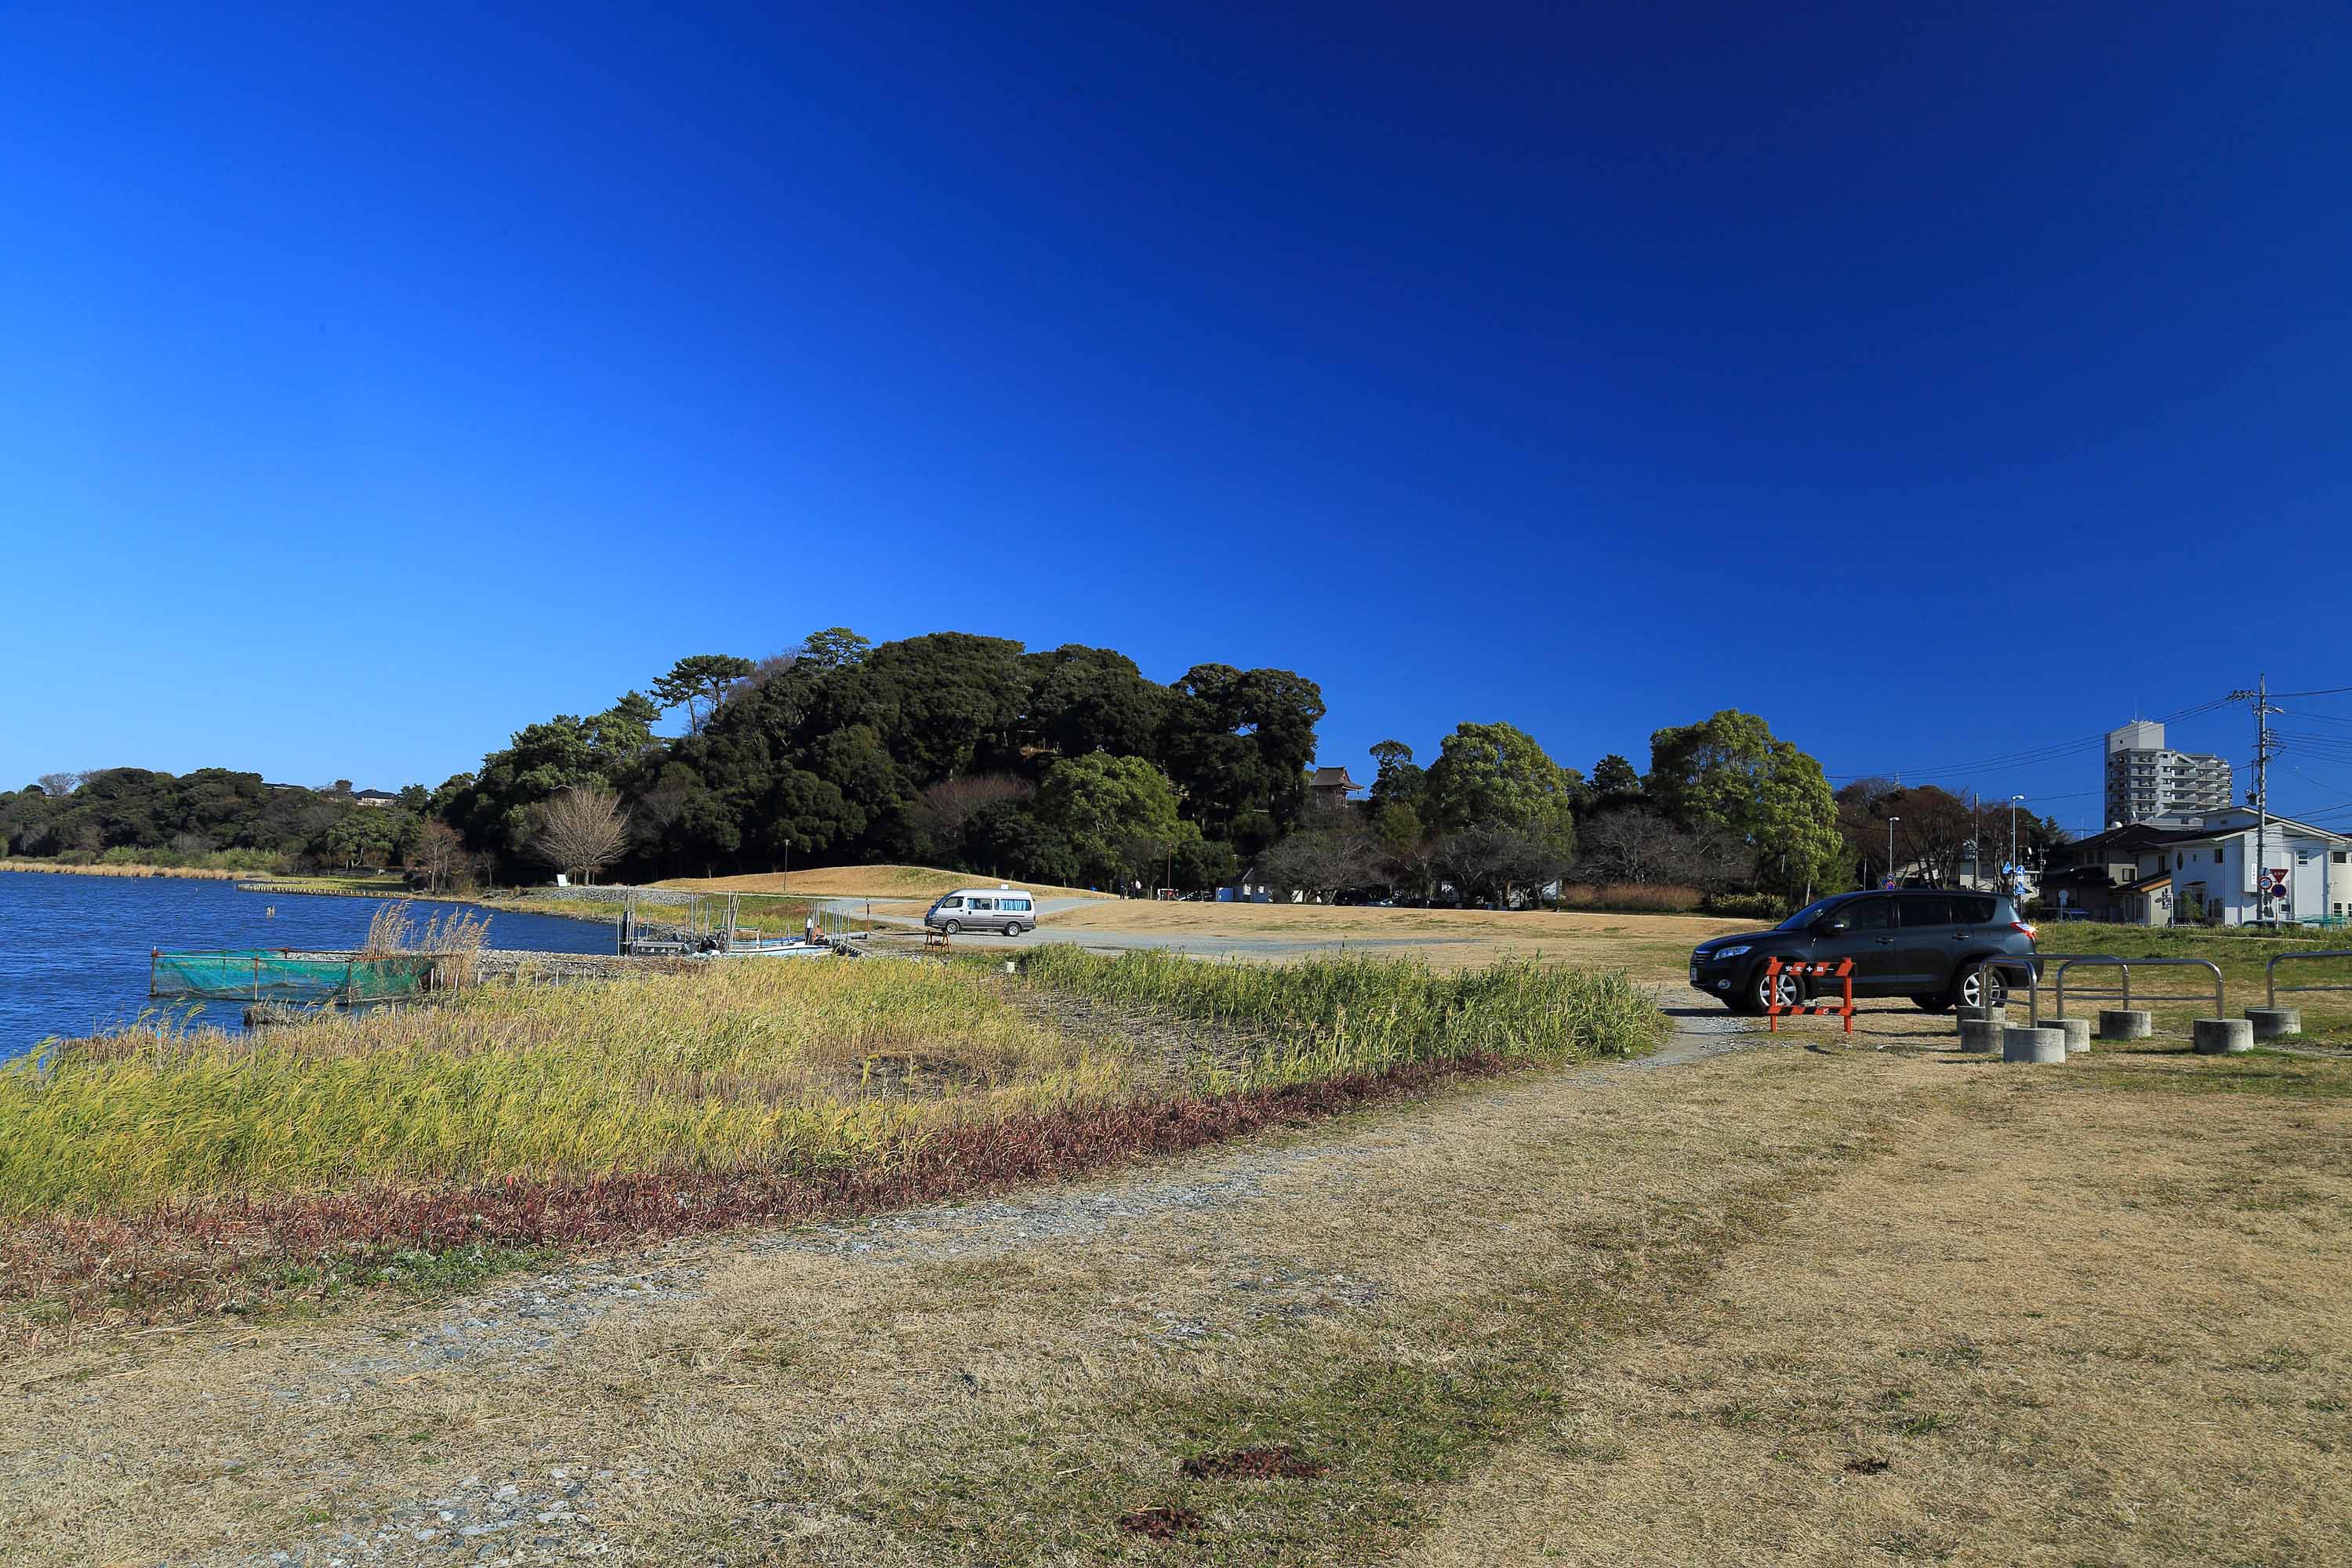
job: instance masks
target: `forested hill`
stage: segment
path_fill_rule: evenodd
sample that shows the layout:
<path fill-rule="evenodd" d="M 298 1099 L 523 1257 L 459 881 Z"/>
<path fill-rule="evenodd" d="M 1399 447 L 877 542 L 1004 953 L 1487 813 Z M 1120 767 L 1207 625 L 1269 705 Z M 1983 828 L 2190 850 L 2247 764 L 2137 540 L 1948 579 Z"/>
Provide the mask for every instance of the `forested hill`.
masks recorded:
<path fill-rule="evenodd" d="M 630 692 L 603 714 L 557 717 L 522 729 L 474 775 L 444 784 L 434 803 L 474 849 L 494 855 L 510 873 L 542 857 L 534 845 L 546 804 L 577 785 L 612 788 L 627 812 L 626 870 L 645 876 L 774 868 L 787 860 L 882 858 L 1011 870 L 1045 881 L 1102 880 L 1135 860 L 1139 840 L 1150 838 L 1197 883 L 1224 873 L 1236 843 L 1248 850 L 1276 838 L 1299 814 L 1324 703 L 1317 684 L 1290 671 L 1202 664 L 1162 686 L 1116 650 L 1073 646 L 1030 653 L 1015 641 L 950 631 L 875 646 L 835 627 L 809 637 L 795 652 L 755 663 L 726 655 L 686 658 L 654 684 L 654 697 Z M 659 738 L 652 725 L 666 710 L 683 712 L 686 735 Z"/>

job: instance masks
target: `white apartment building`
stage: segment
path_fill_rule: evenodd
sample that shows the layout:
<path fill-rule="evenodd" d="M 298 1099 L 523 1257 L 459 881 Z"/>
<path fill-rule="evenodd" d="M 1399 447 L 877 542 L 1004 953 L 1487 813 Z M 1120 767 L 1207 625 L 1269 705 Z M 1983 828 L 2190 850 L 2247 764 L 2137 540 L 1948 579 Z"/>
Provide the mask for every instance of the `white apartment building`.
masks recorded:
<path fill-rule="evenodd" d="M 2145 821 L 2159 816 L 2222 811 L 2233 805 L 2233 771 L 2228 761 L 2214 755 L 2181 753 L 2165 747 L 2166 728 L 2157 721 L 2137 721 L 2107 733 L 2105 760 L 2105 824 L 2110 827 Z"/>
<path fill-rule="evenodd" d="M 2060 902 L 2090 909 L 2098 918 L 2153 925 L 2192 924 L 2240 925 L 2264 917 L 2257 877 L 2257 814 L 2248 807 L 2205 814 L 2171 814 L 2067 846 Z M 2299 922 L 2346 918 L 2352 902 L 2352 837 L 2273 816 L 2263 832 L 2260 865 L 2271 893 L 2267 915 L 2273 921 Z"/>

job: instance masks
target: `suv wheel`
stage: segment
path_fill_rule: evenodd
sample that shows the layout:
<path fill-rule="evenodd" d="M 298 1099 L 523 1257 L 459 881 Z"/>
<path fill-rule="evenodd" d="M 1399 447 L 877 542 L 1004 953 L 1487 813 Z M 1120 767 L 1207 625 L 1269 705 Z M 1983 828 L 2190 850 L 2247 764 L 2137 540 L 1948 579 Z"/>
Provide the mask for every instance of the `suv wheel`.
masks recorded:
<path fill-rule="evenodd" d="M 2003 972 L 1997 968 L 1983 971 L 1972 965 L 1966 968 L 1956 977 L 1952 986 L 1951 1000 L 1963 1007 L 1976 1007 L 1982 1005 L 1995 1009 L 2005 1005 L 2007 983 Z M 1984 996 L 1979 996 L 1979 984 L 1983 982 Z"/>
<path fill-rule="evenodd" d="M 1734 1010 L 1748 1016 L 1762 1016 L 1775 1001 L 1784 1007 L 1796 1005 L 1802 1000 L 1802 989 L 1799 976 L 1785 971 L 1768 978 L 1768 966 L 1759 966 L 1753 970 L 1734 1001 Z"/>

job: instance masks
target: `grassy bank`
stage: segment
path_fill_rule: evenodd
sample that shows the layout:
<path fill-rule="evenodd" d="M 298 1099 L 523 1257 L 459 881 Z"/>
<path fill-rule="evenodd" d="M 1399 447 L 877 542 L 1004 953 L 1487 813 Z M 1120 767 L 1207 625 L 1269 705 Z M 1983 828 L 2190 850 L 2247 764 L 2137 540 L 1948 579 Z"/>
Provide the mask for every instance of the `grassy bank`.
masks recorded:
<path fill-rule="evenodd" d="M 562 1247 L 879 1206 L 1088 1168 L 1140 1152 L 1183 1147 L 1468 1072 L 1647 1048 L 1662 1020 L 1623 978 L 1517 967 L 1440 977 L 1409 963 L 1358 961 L 1244 968 L 1044 951 L 1017 982 L 981 964 L 738 963 L 678 975 L 468 994 L 447 1006 L 311 1023 L 254 1036 L 149 1031 L 64 1044 L 0 1073 L 0 1297 L 45 1316 L 105 1314 L 150 1320 L 242 1293 L 268 1297 L 278 1274 L 351 1279 L 394 1252 Z M 1063 1029 L 1037 999 L 1048 994 L 1085 996 L 1202 1028 L 1215 1042 L 1171 1053 L 1164 1029 L 1148 1042 Z"/>

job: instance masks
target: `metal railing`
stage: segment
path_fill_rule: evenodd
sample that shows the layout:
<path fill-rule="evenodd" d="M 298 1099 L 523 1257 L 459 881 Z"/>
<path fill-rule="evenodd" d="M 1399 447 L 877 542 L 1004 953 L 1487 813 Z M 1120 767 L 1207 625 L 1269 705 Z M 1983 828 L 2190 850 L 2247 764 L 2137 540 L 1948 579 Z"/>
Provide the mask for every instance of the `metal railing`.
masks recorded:
<path fill-rule="evenodd" d="M 2226 1017 L 2225 982 L 2218 963 L 2203 959 L 2147 957 L 2127 959 L 2114 955 L 2036 953 L 2029 962 L 1998 954 L 1979 961 L 1977 967 L 1979 977 L 1979 995 L 1989 995 L 1989 971 L 2024 969 L 2029 989 L 2029 1026 L 2039 1026 L 2039 978 L 2043 965 L 2055 963 L 2056 1017 L 2065 1017 L 2065 973 L 2078 963 L 2115 968 L 2121 972 L 2120 988 L 2114 990 L 2075 990 L 2078 1000 L 2120 1000 L 2125 1007 L 2132 1006 L 2131 972 L 2133 968 L 2200 968 L 2211 973 L 2214 1017 Z M 2201 1001 L 2202 991 L 2193 994 L 2141 994 L 2141 1001 Z"/>
<path fill-rule="evenodd" d="M 2270 958 L 2265 966 L 2267 1005 L 2276 1007 L 2278 995 L 2283 989 L 2289 994 L 2316 992 L 2352 992 L 2352 984 L 2301 985 L 2280 987 L 2276 982 L 2275 970 L 2283 962 L 2335 959 L 2352 959 L 2352 951 L 2330 950 L 2326 951 L 2300 951 L 2282 952 Z"/>

